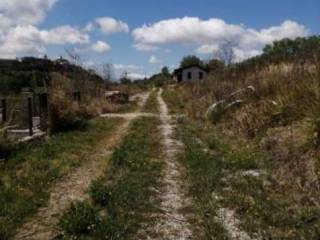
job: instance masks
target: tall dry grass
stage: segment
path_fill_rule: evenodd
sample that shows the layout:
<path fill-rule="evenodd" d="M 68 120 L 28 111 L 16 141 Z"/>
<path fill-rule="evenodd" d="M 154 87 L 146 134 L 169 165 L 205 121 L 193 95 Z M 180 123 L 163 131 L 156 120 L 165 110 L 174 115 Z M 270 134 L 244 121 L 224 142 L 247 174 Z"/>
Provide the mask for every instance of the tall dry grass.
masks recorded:
<path fill-rule="evenodd" d="M 271 65 L 263 68 L 254 68 L 244 71 L 232 68 L 220 74 L 212 73 L 206 81 L 179 85 L 173 90 L 167 89 L 166 100 L 171 103 L 171 108 L 177 106 L 191 119 L 195 129 L 190 128 L 196 136 L 205 139 L 206 134 L 214 136 L 214 152 L 222 159 L 238 163 L 242 159 L 250 160 L 250 169 L 265 171 L 267 178 L 261 177 L 247 182 L 243 181 L 235 174 L 235 182 L 222 183 L 233 187 L 232 191 L 223 192 L 223 197 L 232 203 L 232 207 L 238 209 L 240 217 L 246 230 L 255 232 L 266 229 L 266 235 L 271 239 L 310 239 L 318 234 L 320 223 L 319 213 L 320 199 L 319 195 L 320 185 L 320 61 L 309 62 L 302 65 L 299 61 L 288 64 Z M 217 123 L 213 124 L 204 117 L 209 106 L 218 101 L 225 99 L 233 92 L 252 85 L 257 92 L 238 97 L 245 101 L 242 105 L 223 112 Z M 202 160 L 209 159 L 208 164 L 218 163 L 207 157 L 199 158 L 199 154 L 193 154 L 194 163 L 199 165 Z M 241 196 L 251 200 L 250 204 L 241 201 Z M 235 171 L 242 171 L 240 165 L 236 165 Z M 211 178 L 215 173 L 207 173 Z M 205 165 L 205 170 L 211 169 Z M 226 169 L 219 169 L 227 173 Z M 230 198 L 232 194 L 234 199 Z"/>
<path fill-rule="evenodd" d="M 300 63 L 292 63 L 288 65 L 282 64 L 278 66 L 273 65 L 265 68 L 248 72 L 235 71 L 231 69 L 217 75 L 213 72 L 206 81 L 202 82 L 187 84 L 177 87 L 181 97 L 186 101 L 186 113 L 193 118 L 204 120 L 205 113 L 209 106 L 218 101 L 224 99 L 232 93 L 242 88 L 252 86 L 256 89 L 256 93 L 242 100 L 246 102 L 245 106 L 231 112 L 227 112 L 220 122 L 226 122 L 235 121 L 233 126 L 239 130 L 246 130 L 251 126 L 260 130 L 271 125 L 285 125 L 304 118 L 314 116 L 320 108 L 320 62 L 316 62 L 311 65 L 300 65 Z"/>
<path fill-rule="evenodd" d="M 72 96 L 72 92 L 73 92 L 75 88 L 76 80 L 70 79 L 58 74 L 53 74 L 50 88 L 49 111 L 50 131 L 53 132 L 65 131 L 77 129 L 85 127 L 88 120 L 97 116 L 102 112 L 105 105 L 106 104 L 102 92 L 97 91 L 95 88 L 90 92 L 89 88 L 77 86 L 77 90 L 81 92 L 81 101 L 75 101 Z"/>

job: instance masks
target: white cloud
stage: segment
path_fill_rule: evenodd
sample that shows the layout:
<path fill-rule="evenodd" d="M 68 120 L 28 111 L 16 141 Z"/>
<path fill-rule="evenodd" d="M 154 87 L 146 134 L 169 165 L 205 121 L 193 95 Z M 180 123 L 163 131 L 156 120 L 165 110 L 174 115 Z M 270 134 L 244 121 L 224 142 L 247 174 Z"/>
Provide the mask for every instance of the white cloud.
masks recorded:
<path fill-rule="evenodd" d="M 104 53 L 110 50 L 111 50 L 111 48 L 109 44 L 105 42 L 101 41 L 100 41 L 96 42 L 96 43 L 92 45 L 92 49 L 97 52 L 100 53 Z"/>
<path fill-rule="evenodd" d="M 138 80 L 146 78 L 150 77 L 149 76 L 145 74 L 135 73 L 128 73 L 127 77 L 132 80 Z"/>
<path fill-rule="evenodd" d="M 98 64 L 94 61 L 92 60 L 86 60 L 88 61 L 84 61 L 83 64 L 85 67 L 86 68 L 88 69 L 93 67 Z"/>
<path fill-rule="evenodd" d="M 151 25 L 145 25 L 139 28 L 134 29 L 132 33 L 135 41 L 135 46 L 137 50 L 144 50 L 142 46 L 148 46 L 149 49 L 154 49 L 164 44 L 176 43 L 186 45 L 198 46 L 197 53 L 207 54 L 217 50 L 227 41 L 235 42 L 234 46 L 235 46 L 238 55 L 244 57 L 261 52 L 261 50 L 265 44 L 269 44 L 276 40 L 280 40 L 284 38 L 294 38 L 308 35 L 309 31 L 306 27 L 290 20 L 284 21 L 281 25 L 259 30 L 248 28 L 243 25 L 229 24 L 220 19 L 213 18 L 205 21 L 195 17 L 186 17 L 182 18 L 170 19 L 157 22 Z"/>
<path fill-rule="evenodd" d="M 140 51 L 147 51 L 145 52 L 151 51 L 155 51 L 159 49 L 158 47 L 142 43 L 137 43 L 133 45 L 135 49 L 139 50 Z"/>
<path fill-rule="evenodd" d="M 4 29 L 8 29 L 11 26 L 12 22 L 12 20 L 3 14 L 0 13 L 0 32 L 6 30 Z"/>
<path fill-rule="evenodd" d="M 219 50 L 220 49 L 219 45 L 215 44 L 207 44 L 200 46 L 196 51 L 197 53 L 202 54 L 212 53 Z"/>
<path fill-rule="evenodd" d="M 79 44 L 90 43 L 90 36 L 78 30 L 71 26 L 67 25 L 64 26 L 60 26 L 56 28 L 52 29 L 48 31 L 40 31 L 41 34 L 46 44 Z"/>
<path fill-rule="evenodd" d="M 90 38 L 88 34 L 73 27 L 68 25 L 60 26 L 50 29 L 39 29 L 36 25 L 42 22 L 45 18 L 47 13 L 54 5 L 59 0 L 0 0 L 0 53 L 1 57 L 13 58 L 18 56 L 29 55 L 38 55 L 44 53 L 48 45 L 80 44 L 86 44 L 90 42 Z"/>
<path fill-rule="evenodd" d="M 5 57 L 12 58 L 23 55 L 38 55 L 44 53 L 46 45 L 53 45 L 76 44 L 81 44 L 88 43 L 90 40 L 88 35 L 82 33 L 78 30 L 70 26 L 62 26 L 48 30 L 40 30 L 36 27 L 31 25 L 26 25 L 22 26 L 18 26 L 9 28 L 3 35 L 0 39 L 0 56 Z"/>
<path fill-rule="evenodd" d="M 99 27 L 102 32 L 106 34 L 110 34 L 114 33 L 125 32 L 125 33 L 129 32 L 129 27 L 126 23 L 116 19 L 108 17 L 101 17 L 103 18 L 99 18 L 95 19 L 96 25 L 97 23 Z"/>
<path fill-rule="evenodd" d="M 16 24 L 25 25 L 38 23 L 42 21 L 45 17 L 48 10 L 50 10 L 57 1 L 58 0 L 0 0 L 0 12 L 10 20 L 11 24 Z"/>
<path fill-rule="evenodd" d="M 155 64 L 159 63 L 159 61 L 157 57 L 153 55 L 152 55 L 149 60 L 150 65 L 151 64 Z"/>
<path fill-rule="evenodd" d="M 233 47 L 233 52 L 235 56 L 233 57 L 235 58 L 234 61 L 236 62 L 240 62 L 251 57 L 253 57 L 261 54 L 262 52 L 262 50 L 245 50 L 235 47 L 234 49 Z"/>
<path fill-rule="evenodd" d="M 115 64 L 113 65 L 116 70 L 140 70 L 144 68 L 142 66 L 132 65 L 128 64 L 130 65 L 124 64 Z"/>
<path fill-rule="evenodd" d="M 90 22 L 84 27 L 83 31 L 88 32 L 90 32 L 94 30 L 95 28 L 94 24 L 91 22 Z"/>

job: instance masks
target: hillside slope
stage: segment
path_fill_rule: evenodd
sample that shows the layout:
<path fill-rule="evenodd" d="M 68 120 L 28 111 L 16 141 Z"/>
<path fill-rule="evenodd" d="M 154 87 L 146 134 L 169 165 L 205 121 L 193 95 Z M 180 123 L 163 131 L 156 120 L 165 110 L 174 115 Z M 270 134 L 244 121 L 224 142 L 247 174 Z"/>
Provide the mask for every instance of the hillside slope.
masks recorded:
<path fill-rule="evenodd" d="M 164 96 L 173 113 L 185 115 L 179 118 L 180 133 L 187 147 L 186 153 L 181 159 L 187 165 L 190 174 L 189 179 L 193 186 L 190 191 L 198 200 L 199 214 L 203 219 L 204 227 L 208 236 L 217 235 L 218 227 L 212 223 L 217 220 L 217 214 L 226 209 L 240 219 L 241 229 L 249 233 L 252 237 L 261 236 L 267 239 L 314 239 L 319 236 L 320 216 L 320 200 L 319 195 L 320 183 L 320 64 L 317 55 L 313 58 L 309 58 L 302 64 L 302 59 L 291 59 L 287 61 L 273 62 L 254 68 L 246 68 L 245 64 L 231 67 L 219 73 L 215 72 L 206 81 L 167 87 Z"/>

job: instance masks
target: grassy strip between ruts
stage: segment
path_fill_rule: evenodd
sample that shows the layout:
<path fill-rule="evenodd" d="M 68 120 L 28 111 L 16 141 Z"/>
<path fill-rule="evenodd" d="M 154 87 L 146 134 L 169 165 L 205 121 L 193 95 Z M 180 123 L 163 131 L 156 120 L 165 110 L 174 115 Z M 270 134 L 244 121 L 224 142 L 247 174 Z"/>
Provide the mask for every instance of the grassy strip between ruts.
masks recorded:
<path fill-rule="evenodd" d="M 155 118 L 141 118 L 133 122 L 129 134 L 124 140 L 120 147 L 116 149 L 112 156 L 111 163 L 107 169 L 105 177 L 93 182 L 89 188 L 89 192 L 92 199 L 92 205 L 87 202 L 75 202 L 64 214 L 60 220 L 60 228 L 63 230 L 62 239 L 131 239 L 137 232 L 141 228 L 143 223 L 148 223 L 151 221 L 146 216 L 158 210 L 153 205 L 150 200 L 153 194 L 150 188 L 156 184 L 160 174 L 162 165 L 159 159 L 160 152 L 159 135 L 158 130 L 159 120 Z"/>
<path fill-rule="evenodd" d="M 130 113 L 135 112 L 138 108 L 138 100 L 134 100 L 136 101 L 131 101 L 127 103 L 118 105 L 118 107 L 116 111 L 114 112 L 117 113 Z"/>
<path fill-rule="evenodd" d="M 144 107 L 143 112 L 152 113 L 156 114 L 159 113 L 159 105 L 157 99 L 158 90 L 153 90 L 150 95 Z"/>
<path fill-rule="evenodd" d="M 185 110 L 186 102 L 184 102 L 183 98 L 180 96 L 179 95 L 176 89 L 175 89 L 166 88 L 163 93 L 163 97 L 168 106 L 171 115 L 172 114 L 181 114 Z"/>
<path fill-rule="evenodd" d="M 199 219 L 200 228 L 204 230 L 202 233 L 198 231 L 198 235 L 195 239 L 215 239 L 220 240 L 225 239 L 229 239 L 225 230 L 220 223 L 216 220 L 217 208 L 216 204 L 212 198 L 212 194 L 222 176 L 221 169 L 222 162 L 219 158 L 217 159 L 205 151 L 199 142 L 196 137 L 197 128 L 184 122 L 179 124 L 178 133 L 182 138 L 185 147 L 185 151 L 181 155 L 179 159 L 187 168 L 186 178 L 189 183 L 189 194 L 192 196 L 196 218 Z"/>
<path fill-rule="evenodd" d="M 35 142 L 22 146 L 11 155 L 0 167 L 0 239 L 8 239 L 16 228 L 19 227 L 25 218 L 36 212 L 39 207 L 44 205 L 47 201 L 49 196 L 48 189 L 53 182 L 70 172 L 73 168 L 79 165 L 83 161 L 87 160 L 92 152 L 96 149 L 97 145 L 105 139 L 109 137 L 113 129 L 122 122 L 117 119 L 110 120 L 100 119 L 91 120 L 85 129 L 52 135 L 48 140 Z"/>

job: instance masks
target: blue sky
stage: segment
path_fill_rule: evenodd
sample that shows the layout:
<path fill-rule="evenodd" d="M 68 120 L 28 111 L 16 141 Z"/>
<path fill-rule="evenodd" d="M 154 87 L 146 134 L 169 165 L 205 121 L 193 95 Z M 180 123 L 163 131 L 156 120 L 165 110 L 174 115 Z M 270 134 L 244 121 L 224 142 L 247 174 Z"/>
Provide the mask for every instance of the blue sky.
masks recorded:
<path fill-rule="evenodd" d="M 217 55 L 226 42 L 231 42 L 234 48 L 236 61 L 240 61 L 246 58 L 259 54 L 264 45 L 285 37 L 293 38 L 313 34 L 319 34 L 320 12 L 320 1 L 314 0 L 262 0 L 258 1 L 248 0 L 161 0 L 119 0 L 115 1 L 105 0 L 0 0 L 0 56 L 5 57 L 13 57 L 25 55 L 34 55 L 38 56 L 46 53 L 53 58 L 65 54 L 65 48 L 73 49 L 80 54 L 85 64 L 92 67 L 105 63 L 113 63 L 118 74 L 127 70 L 132 76 L 149 75 L 158 71 L 164 65 L 174 68 L 183 56 L 189 54 L 195 54 L 204 59 Z"/>

